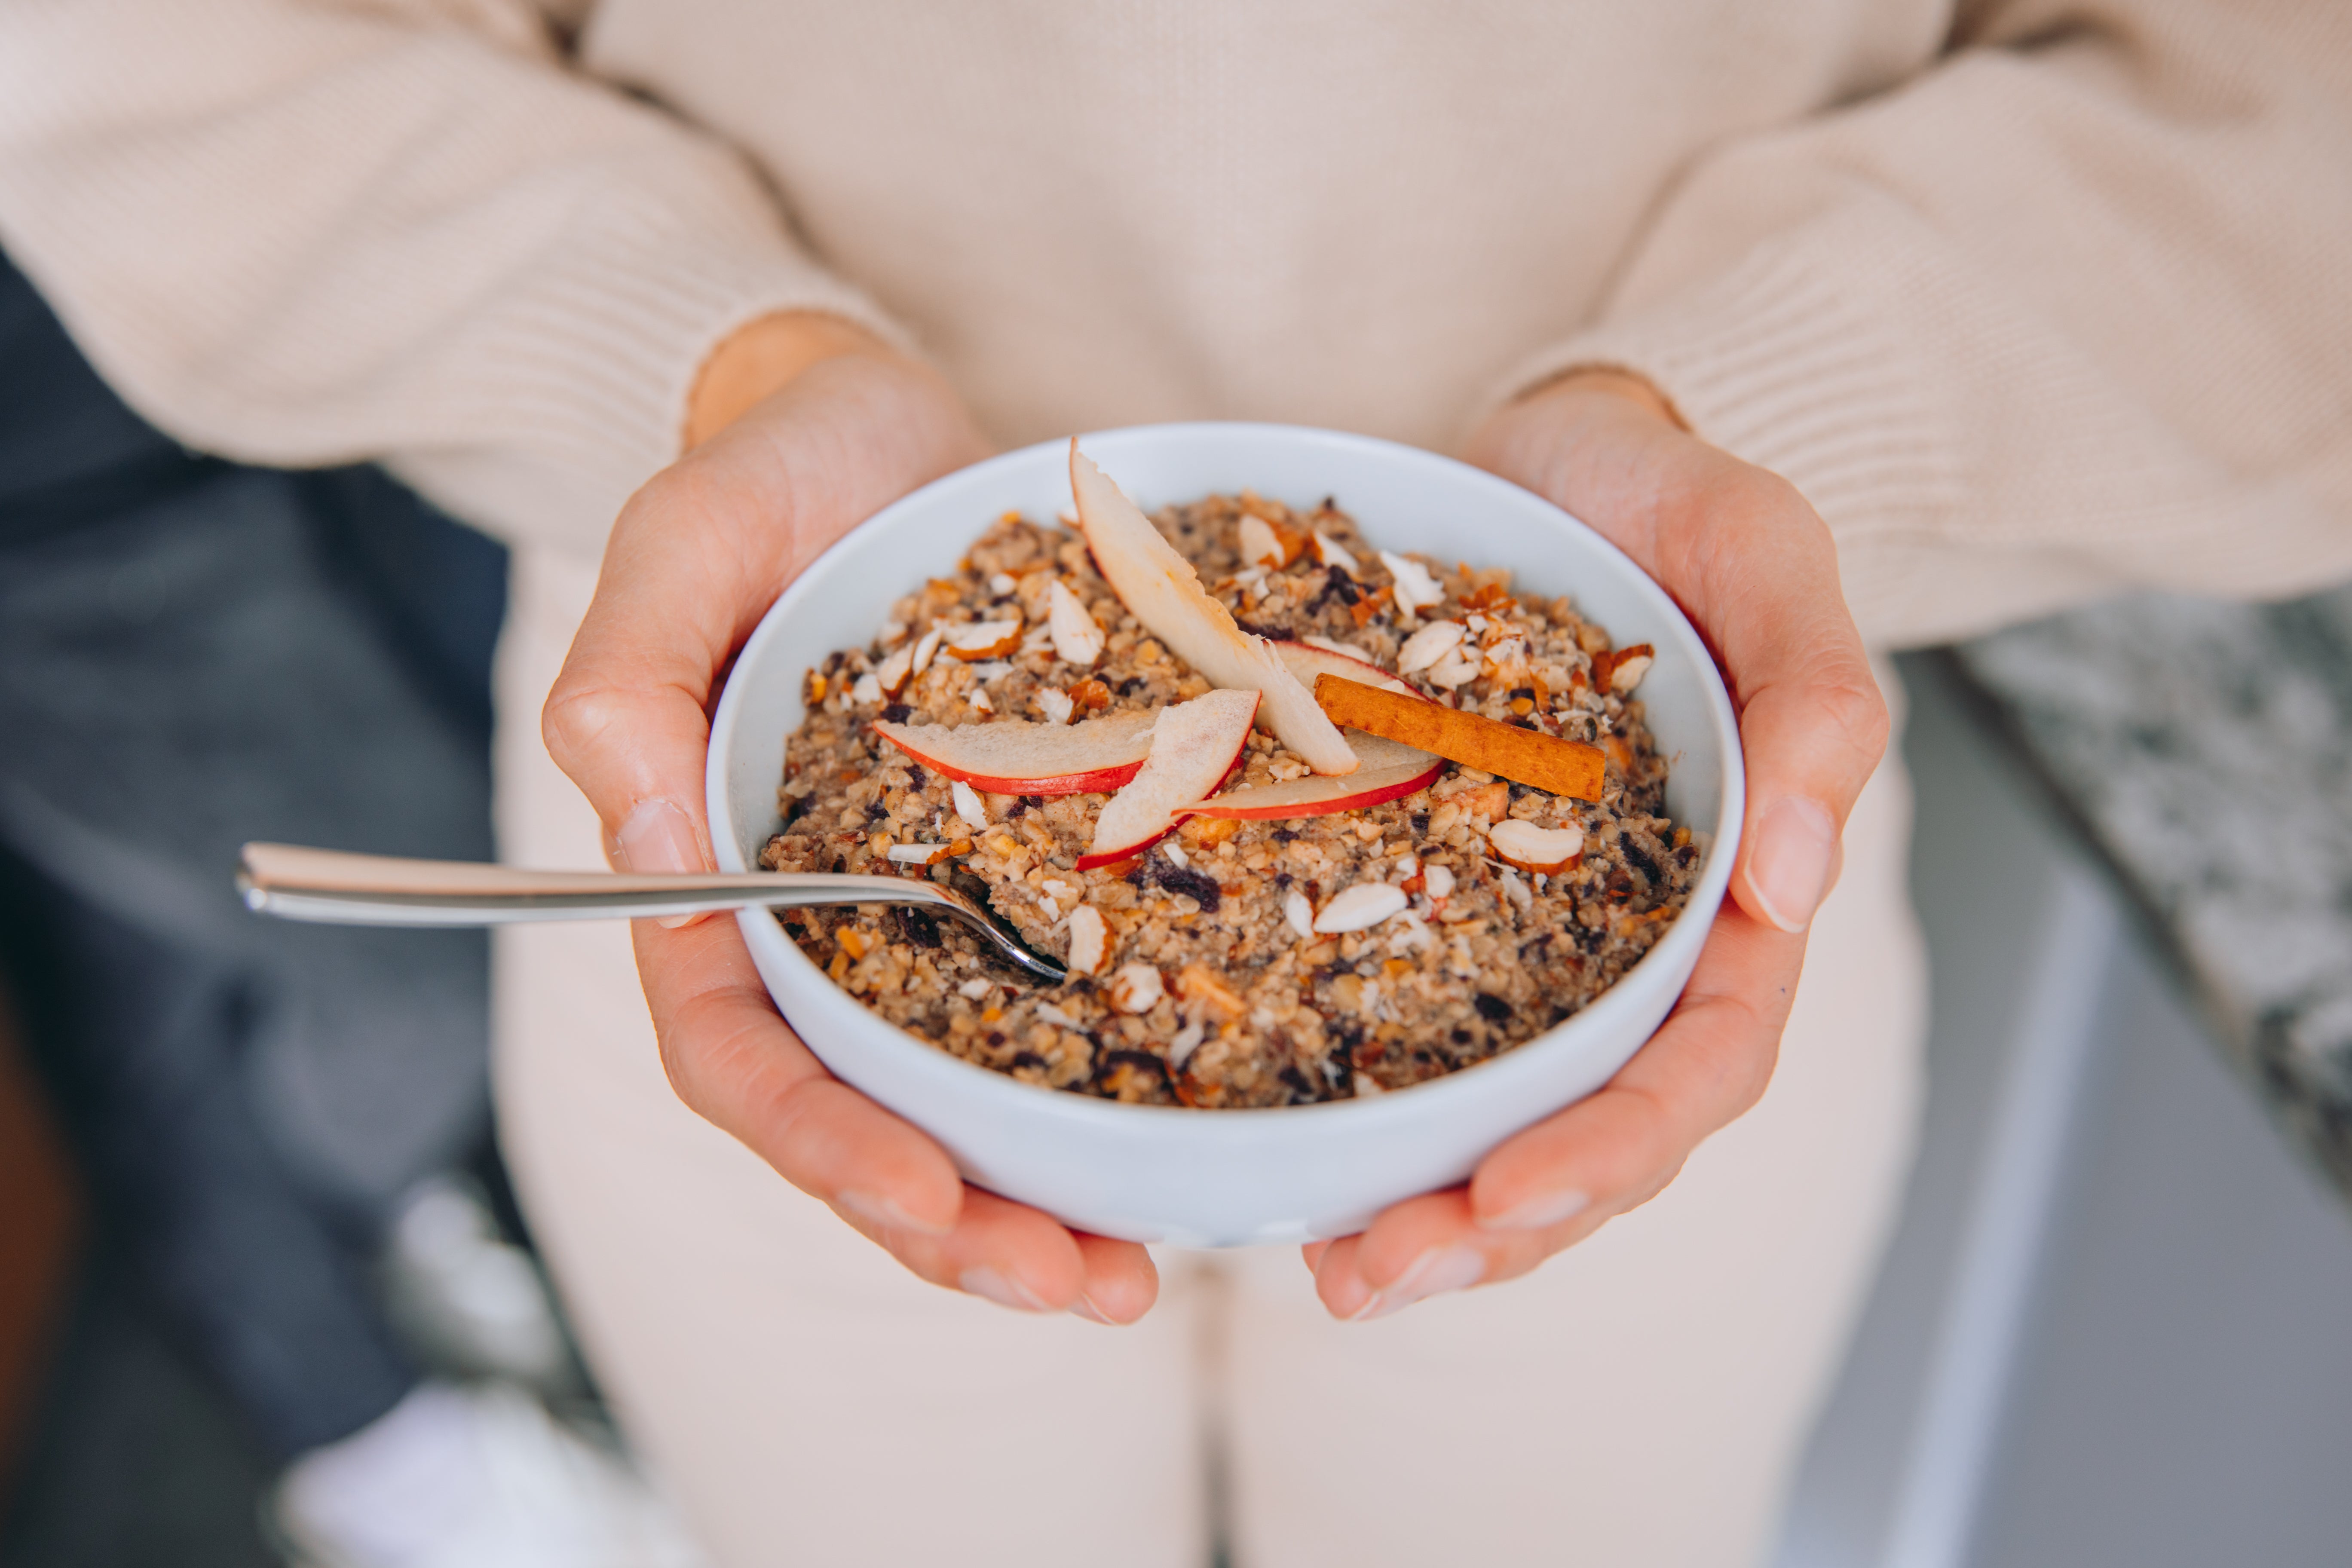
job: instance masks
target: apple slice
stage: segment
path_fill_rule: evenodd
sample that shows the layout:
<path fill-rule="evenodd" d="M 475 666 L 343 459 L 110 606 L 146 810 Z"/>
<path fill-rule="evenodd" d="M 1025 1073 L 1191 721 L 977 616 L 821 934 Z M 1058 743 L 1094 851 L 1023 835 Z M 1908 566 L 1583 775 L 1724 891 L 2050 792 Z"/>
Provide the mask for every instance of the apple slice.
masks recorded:
<path fill-rule="evenodd" d="M 1294 678 L 1311 691 L 1317 676 L 1326 673 L 1418 699 L 1423 694 L 1365 659 L 1302 642 L 1284 640 L 1273 643 L 1276 652 Z"/>
<path fill-rule="evenodd" d="M 1137 855 L 1173 829 L 1182 809 L 1211 793 L 1231 773 L 1245 744 L 1261 699 L 1255 690 L 1219 689 L 1160 710 L 1152 731 L 1150 752 L 1140 770 L 1106 805 L 1097 817 L 1090 850 L 1076 864 L 1082 872 Z"/>
<path fill-rule="evenodd" d="M 1078 449 L 1075 437 L 1071 445 L 1071 480 L 1082 531 L 1099 570 L 1127 608 L 1172 652 L 1216 687 L 1262 693 L 1262 715 L 1269 730 L 1317 773 L 1341 776 L 1355 770 L 1356 758 L 1335 726 L 1265 639 L 1241 632 L 1225 607 L 1203 590 L 1191 563 L 1171 547 L 1131 500 Z"/>
<path fill-rule="evenodd" d="M 1002 619 L 945 627 L 941 650 L 962 661 L 974 662 L 999 658 L 1014 651 L 1022 641 L 1023 622 L 1018 619 Z"/>
<path fill-rule="evenodd" d="M 1297 818 L 1360 809 L 1398 799 L 1430 786 L 1444 770 L 1444 758 L 1360 731 L 1346 730 L 1343 734 L 1360 760 L 1359 771 L 1339 778 L 1314 776 L 1230 792 L 1188 807 L 1188 814 L 1204 818 L 1265 820 Z"/>
<path fill-rule="evenodd" d="M 927 767 L 982 790 L 1003 795 L 1055 795 L 1117 790 L 1135 777 L 1151 751 L 1156 711 L 1130 711 L 1066 725 L 1004 720 L 959 726 L 908 725 L 877 720 L 874 728 L 890 743 Z"/>

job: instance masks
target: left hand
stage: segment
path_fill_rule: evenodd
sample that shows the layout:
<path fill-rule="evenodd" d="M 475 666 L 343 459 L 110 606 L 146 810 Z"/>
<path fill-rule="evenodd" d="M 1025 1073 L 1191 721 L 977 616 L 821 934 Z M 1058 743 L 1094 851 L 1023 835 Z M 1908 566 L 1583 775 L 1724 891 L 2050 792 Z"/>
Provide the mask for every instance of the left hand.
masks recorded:
<path fill-rule="evenodd" d="M 1834 546 L 1818 514 L 1790 485 L 1691 436 L 1647 384 L 1611 372 L 1567 376 L 1497 412 L 1470 440 L 1469 459 L 1549 498 L 1606 535 L 1670 592 L 1719 656 L 1739 713 L 1748 796 L 1732 898 L 1721 908 L 1686 989 L 1662 1027 L 1601 1090 L 1509 1139 L 1486 1157 L 1466 1185 L 1396 1204 L 1360 1234 L 1304 1249 L 1324 1305 L 1340 1319 L 1381 1317 L 1431 1295 L 1519 1276 L 1665 1188 L 1698 1143 L 1754 1105 L 1769 1081 L 1803 959 L 1807 924 L 1835 879 L 1843 824 L 1888 741 L 1889 717 L 1840 588 Z"/>

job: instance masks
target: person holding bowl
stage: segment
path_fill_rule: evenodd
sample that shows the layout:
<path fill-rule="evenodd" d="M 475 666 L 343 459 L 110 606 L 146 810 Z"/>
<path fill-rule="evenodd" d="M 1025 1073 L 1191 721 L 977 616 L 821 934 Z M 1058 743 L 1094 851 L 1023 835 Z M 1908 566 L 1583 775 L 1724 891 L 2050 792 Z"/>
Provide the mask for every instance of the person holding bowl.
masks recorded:
<path fill-rule="evenodd" d="M 1894 1213 L 1918 1090 L 1924 973 L 1901 887 L 1906 799 L 1869 648 L 1943 638 L 2133 584 L 2276 594 L 2352 566 L 2341 378 L 2352 328 L 2339 267 L 2352 41 L 2325 5 L 1825 4 L 1762 13 L 1507 5 L 1382 16 L 1328 5 L 951 14 L 876 8 L 243 2 L 198 13 L 129 0 L 0 22 L 0 234 L 132 402 L 189 443 L 285 464 L 373 457 L 519 548 L 503 678 L 502 853 L 520 862 L 678 871 L 713 864 L 701 794 L 709 710 L 736 647 L 799 569 L 880 506 L 1005 444 L 1171 417 L 1276 418 L 1456 449 L 1591 522 L 1668 589 L 1714 646 L 1739 705 L 1748 806 L 1732 893 L 1677 1011 L 1609 1087 L 1496 1148 L 1465 1187 L 1411 1199 L 1296 1264 L 1269 1254 L 1162 1261 L 963 1184 L 933 1142 L 826 1075 L 775 1013 L 730 921 L 634 930 L 640 1005 L 614 933 L 562 928 L 500 937 L 499 1086 L 508 1153 L 602 1378 L 723 1562 L 1201 1562 L 1215 1456 L 1233 1549 L 1246 1562 L 1753 1562 Z M 913 1288 L 884 1260 L 1014 1312 Z"/>

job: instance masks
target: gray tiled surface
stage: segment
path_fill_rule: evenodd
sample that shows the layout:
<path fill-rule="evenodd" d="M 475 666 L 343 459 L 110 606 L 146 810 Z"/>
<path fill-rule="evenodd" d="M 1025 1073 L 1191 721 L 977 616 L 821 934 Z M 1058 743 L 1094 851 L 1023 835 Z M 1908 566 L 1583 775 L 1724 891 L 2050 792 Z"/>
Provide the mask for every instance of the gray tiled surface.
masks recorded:
<path fill-rule="evenodd" d="M 2047 784 L 2106 858 L 2237 1063 L 2289 1135 L 2347 1192 L 2352 1192 L 2352 589 L 2278 605 L 2257 606 L 2158 596 L 2121 600 L 2004 632 L 1963 647 L 1956 656 Z"/>

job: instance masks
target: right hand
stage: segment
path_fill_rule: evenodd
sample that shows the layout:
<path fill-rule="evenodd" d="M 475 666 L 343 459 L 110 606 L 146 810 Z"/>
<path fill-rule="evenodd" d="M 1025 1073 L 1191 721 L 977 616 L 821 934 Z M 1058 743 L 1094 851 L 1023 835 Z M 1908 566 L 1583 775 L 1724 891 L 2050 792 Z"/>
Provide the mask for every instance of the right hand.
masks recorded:
<path fill-rule="evenodd" d="M 597 590 L 542 715 L 548 749 L 599 812 L 614 865 L 635 872 L 701 871 L 715 867 L 702 800 L 709 715 L 730 660 L 775 597 L 829 544 L 898 496 L 986 455 L 987 447 L 960 401 L 936 372 L 831 318 L 788 317 L 754 324 L 752 338 L 713 355 L 688 429 L 700 442 L 626 505 L 608 542 Z M 1024 1310 L 1071 1311 L 1097 1321 L 1125 1323 L 1142 1316 L 1156 1297 L 1157 1275 L 1141 1247 L 1072 1232 L 1043 1213 L 963 1184 L 947 1153 L 928 1136 L 831 1076 L 775 1010 L 732 920 L 667 925 L 641 920 L 632 926 L 637 960 L 667 1072 L 680 1098 L 927 1279 Z"/>

